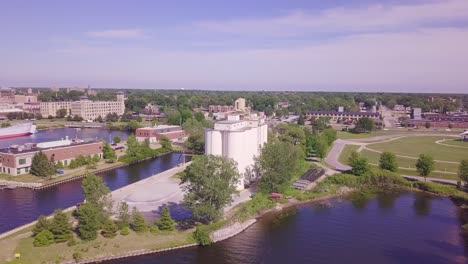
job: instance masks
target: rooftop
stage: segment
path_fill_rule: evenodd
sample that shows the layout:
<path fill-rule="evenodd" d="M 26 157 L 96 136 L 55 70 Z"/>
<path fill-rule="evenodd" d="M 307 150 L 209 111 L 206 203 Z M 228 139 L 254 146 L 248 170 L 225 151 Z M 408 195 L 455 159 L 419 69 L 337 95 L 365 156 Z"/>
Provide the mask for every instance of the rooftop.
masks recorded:
<path fill-rule="evenodd" d="M 71 139 L 73 140 L 65 139 L 61 139 L 63 140 L 45 142 L 39 143 L 27 143 L 20 145 L 12 145 L 8 148 L 0 149 L 0 153 L 10 153 L 14 154 L 27 153 L 41 151 L 51 149 L 58 149 L 63 147 L 83 145 L 95 143 L 99 142 L 98 140 L 84 139 Z"/>

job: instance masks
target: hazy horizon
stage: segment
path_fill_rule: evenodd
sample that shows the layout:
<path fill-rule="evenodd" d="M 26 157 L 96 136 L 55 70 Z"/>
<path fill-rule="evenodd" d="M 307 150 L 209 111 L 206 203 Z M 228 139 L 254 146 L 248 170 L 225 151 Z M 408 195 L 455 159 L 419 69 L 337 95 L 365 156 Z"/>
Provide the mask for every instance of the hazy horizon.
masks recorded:
<path fill-rule="evenodd" d="M 5 1 L 1 3 L 0 27 L 2 38 L 0 53 L 3 64 L 0 71 L 0 86 L 26 87 L 30 86 L 39 87 L 113 87 L 117 89 L 163 89 L 255 91 L 392 92 L 417 93 L 466 93 L 468 85 L 468 1 L 462 0 L 360 0 L 312 1 L 304 0 L 282 1 L 246 1 L 225 2 L 210 0 L 193 2 L 181 1 L 141 1 L 137 3 L 110 1 L 83 1 L 71 2 L 47 1 Z"/>

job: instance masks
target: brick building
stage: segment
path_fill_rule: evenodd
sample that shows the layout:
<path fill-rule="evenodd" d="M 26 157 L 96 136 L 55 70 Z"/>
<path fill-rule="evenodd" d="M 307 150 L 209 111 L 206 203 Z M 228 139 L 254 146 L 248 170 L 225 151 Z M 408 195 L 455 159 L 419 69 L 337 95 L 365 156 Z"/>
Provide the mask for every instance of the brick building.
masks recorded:
<path fill-rule="evenodd" d="M 103 143 L 100 141 L 86 141 L 79 139 L 70 140 L 67 138 L 62 140 L 40 143 L 29 143 L 22 145 L 13 145 L 8 148 L 0 150 L 0 169 L 1 173 L 12 175 L 14 176 L 29 173 L 32 163 L 32 159 L 37 152 L 42 151 L 49 159 L 53 158 L 56 162 L 61 161 L 64 166 L 68 166 L 72 160 L 80 156 L 92 156 L 97 155 L 102 158 Z"/>
<path fill-rule="evenodd" d="M 165 137 L 173 141 L 182 140 L 188 137 L 185 132 L 180 126 L 158 125 L 159 126 L 139 128 L 136 131 L 136 137 L 138 141 L 142 142 L 149 139 L 149 142 L 158 142 L 161 138 Z"/>

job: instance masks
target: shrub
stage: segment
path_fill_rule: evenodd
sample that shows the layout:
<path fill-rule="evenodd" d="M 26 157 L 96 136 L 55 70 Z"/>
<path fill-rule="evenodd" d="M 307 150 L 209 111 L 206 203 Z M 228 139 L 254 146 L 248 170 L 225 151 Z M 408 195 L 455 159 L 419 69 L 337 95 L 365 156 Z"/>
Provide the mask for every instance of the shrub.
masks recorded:
<path fill-rule="evenodd" d="M 108 219 L 104 224 L 102 232 L 102 235 L 106 238 L 112 238 L 116 236 L 117 234 L 118 228 L 117 226 L 112 220 Z"/>
<path fill-rule="evenodd" d="M 33 243 L 34 246 L 37 247 L 43 247 L 51 245 L 54 241 L 54 235 L 48 230 L 43 230 L 35 236 Z"/>
<path fill-rule="evenodd" d="M 122 228 L 120 232 L 121 235 L 125 236 L 129 235 L 131 230 L 130 229 L 128 226 L 126 226 Z"/>
<path fill-rule="evenodd" d="M 401 186 L 410 187 L 412 186 L 411 182 L 410 182 L 402 177 L 398 174 L 390 171 L 376 169 L 362 176 L 358 179 L 360 184 L 366 185 L 385 186 L 394 185 Z"/>
<path fill-rule="evenodd" d="M 275 202 L 272 201 L 267 194 L 259 193 L 258 194 L 254 196 L 251 200 L 245 203 L 239 210 L 236 214 L 237 218 L 241 221 L 244 221 L 254 216 L 261 211 L 267 209 L 271 208 L 275 206 Z"/>
<path fill-rule="evenodd" d="M 208 231 L 203 228 L 203 226 L 198 226 L 200 227 L 197 227 L 193 235 L 194 238 L 196 242 L 200 245 L 205 246 L 209 245 L 213 242 Z"/>
<path fill-rule="evenodd" d="M 159 231 L 159 230 L 158 226 L 151 226 L 150 228 L 150 232 L 154 234 L 154 233 L 158 233 Z"/>
<path fill-rule="evenodd" d="M 416 187 L 424 191 L 425 191 L 441 195 L 453 195 L 457 193 L 457 190 L 453 187 L 446 185 L 439 184 L 430 182 L 417 182 L 416 181 L 415 186 Z"/>
<path fill-rule="evenodd" d="M 32 231 L 34 236 L 40 233 L 41 231 L 46 230 L 50 230 L 51 226 L 51 221 L 47 219 L 44 215 L 41 215 L 38 219 L 38 220 L 34 227 Z"/>
<path fill-rule="evenodd" d="M 83 256 L 81 252 L 74 252 L 72 256 L 75 261 L 78 262 L 82 260 L 83 260 Z"/>
<path fill-rule="evenodd" d="M 77 240 L 73 237 L 67 242 L 67 246 L 71 247 L 76 245 L 78 244 Z"/>
<path fill-rule="evenodd" d="M 359 182 L 359 178 L 353 175 L 347 174 L 336 174 L 326 178 L 323 182 L 323 184 L 329 184 L 342 185 L 350 187 L 358 187 L 360 183 Z"/>

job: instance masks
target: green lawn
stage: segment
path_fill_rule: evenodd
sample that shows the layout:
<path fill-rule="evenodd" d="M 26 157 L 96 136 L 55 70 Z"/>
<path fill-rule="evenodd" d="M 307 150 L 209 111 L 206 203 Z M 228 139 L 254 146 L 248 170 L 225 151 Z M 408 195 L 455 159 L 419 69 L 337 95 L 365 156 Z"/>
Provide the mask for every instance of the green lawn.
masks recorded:
<path fill-rule="evenodd" d="M 342 131 L 337 131 L 337 138 L 340 139 L 346 139 L 344 140 L 351 139 L 361 139 L 373 137 L 385 134 L 385 132 L 381 131 L 374 132 L 370 133 L 353 133 Z"/>
<path fill-rule="evenodd" d="M 466 149 L 441 145 L 435 143 L 435 141 L 444 139 L 444 137 L 436 136 L 410 136 L 382 143 L 378 143 L 367 145 L 368 148 L 379 151 L 388 151 L 400 155 L 412 157 L 417 157 L 421 154 L 428 154 L 433 156 L 435 160 L 452 161 L 458 162 L 464 159 L 468 159 L 468 152 Z"/>
<path fill-rule="evenodd" d="M 458 164 L 448 163 L 439 162 L 435 162 L 435 170 L 442 171 L 452 172 L 456 173 L 458 170 Z M 397 161 L 400 168 L 416 169 L 415 168 L 415 164 L 417 160 L 401 157 L 397 157 Z M 380 154 L 369 150 L 363 149 L 360 153 L 366 157 L 367 157 L 369 162 L 371 163 L 378 164 L 379 162 Z"/>
<path fill-rule="evenodd" d="M 443 144 L 457 146 L 459 147 L 463 147 L 468 149 L 468 142 L 465 142 L 458 139 L 451 139 L 449 140 L 448 140 L 441 142 Z"/>
<path fill-rule="evenodd" d="M 125 163 L 117 161 L 113 163 L 106 163 L 102 159 L 97 165 L 96 169 L 87 169 L 85 165 L 75 169 L 64 169 L 65 173 L 64 175 L 55 174 L 52 178 L 45 177 L 47 178 L 39 177 L 30 174 L 26 174 L 14 176 L 6 174 L 0 174 L 0 179 L 19 182 L 28 182 L 37 183 L 48 184 L 67 179 L 80 175 L 87 173 L 92 173 L 104 169 L 109 169 L 115 167 L 123 165 Z"/>
<path fill-rule="evenodd" d="M 345 145 L 345 146 L 342 151 L 338 160 L 339 160 L 340 163 L 344 164 L 348 164 L 348 161 L 349 157 L 353 151 L 357 151 L 357 149 L 361 146 L 357 145 Z"/>
<path fill-rule="evenodd" d="M 47 247 L 35 247 L 32 245 L 33 237 L 22 238 L 19 242 L 15 252 L 21 254 L 22 263 L 52 263 L 72 260 L 72 256 L 74 252 L 80 252 L 84 259 L 88 259 L 112 255 L 118 255 L 135 251 L 154 250 L 194 243 L 191 231 L 181 232 L 175 231 L 173 232 L 159 232 L 155 234 L 148 232 L 143 234 L 139 234 L 132 232 L 127 236 L 117 235 L 115 238 L 109 239 L 99 236 L 96 240 L 88 242 L 81 241 L 76 246 L 67 246 L 67 243 L 54 244 Z"/>

